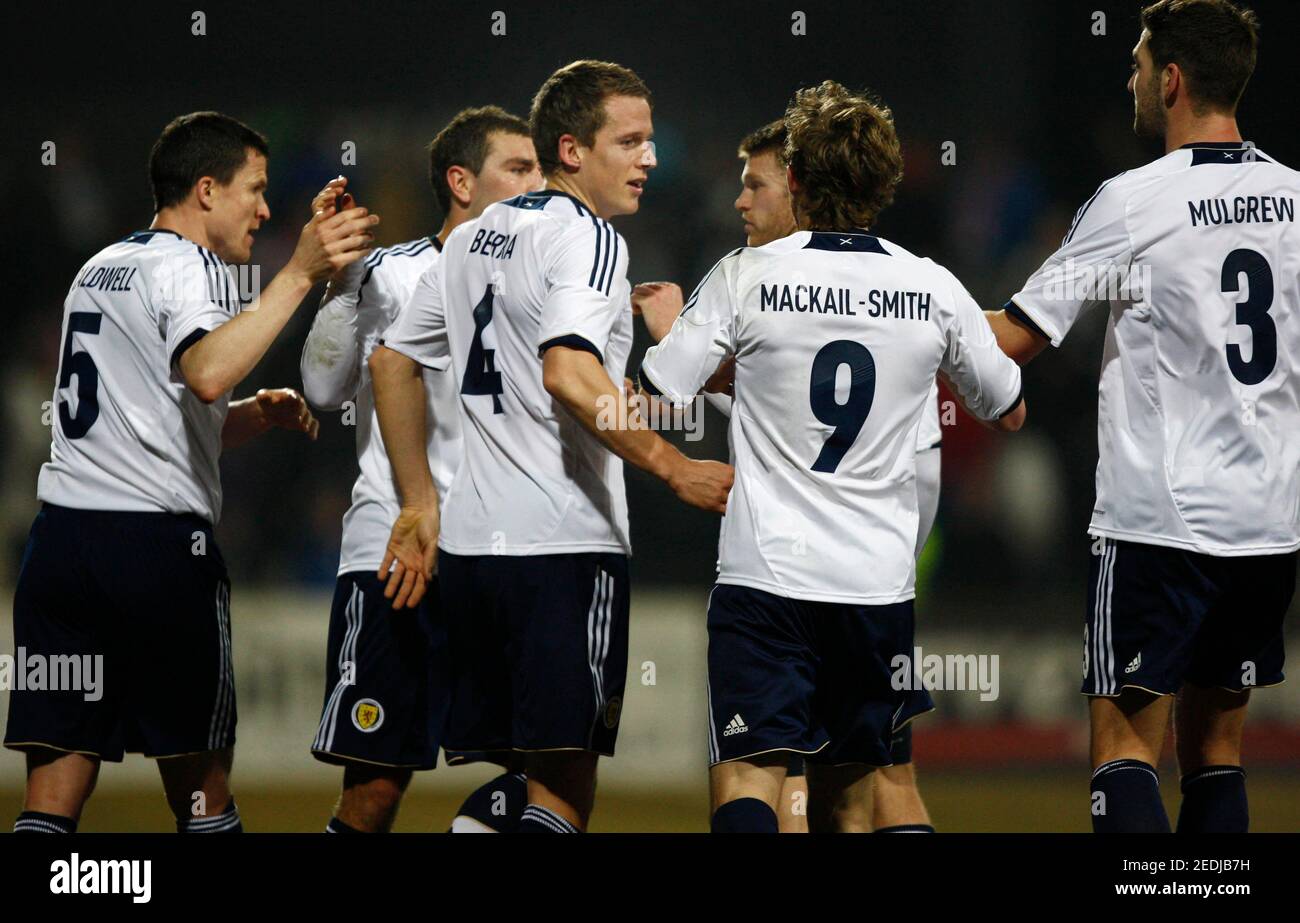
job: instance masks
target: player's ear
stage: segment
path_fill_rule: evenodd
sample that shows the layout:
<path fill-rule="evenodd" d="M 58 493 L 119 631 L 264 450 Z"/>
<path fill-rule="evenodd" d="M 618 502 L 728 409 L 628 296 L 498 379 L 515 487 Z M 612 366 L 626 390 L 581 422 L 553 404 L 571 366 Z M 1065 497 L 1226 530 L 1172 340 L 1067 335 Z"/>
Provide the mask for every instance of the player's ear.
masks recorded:
<path fill-rule="evenodd" d="M 1162 98 L 1166 107 L 1172 107 L 1179 93 L 1183 91 L 1183 76 L 1181 70 L 1177 64 L 1171 62 L 1165 66 L 1161 74 L 1162 86 Z"/>
<path fill-rule="evenodd" d="M 474 177 L 472 173 L 462 166 L 452 165 L 447 170 L 445 178 L 454 201 L 464 208 L 468 208 L 472 202 L 474 189 Z"/>
<path fill-rule="evenodd" d="M 567 169 L 575 171 L 580 168 L 583 155 L 583 146 L 577 138 L 570 134 L 562 134 L 558 140 L 557 149 L 559 159 L 562 165 Z"/>
<path fill-rule="evenodd" d="M 205 176 L 199 179 L 195 186 L 195 192 L 196 200 L 200 207 L 209 210 L 214 207 L 214 202 L 216 191 L 217 182 L 213 177 Z"/>

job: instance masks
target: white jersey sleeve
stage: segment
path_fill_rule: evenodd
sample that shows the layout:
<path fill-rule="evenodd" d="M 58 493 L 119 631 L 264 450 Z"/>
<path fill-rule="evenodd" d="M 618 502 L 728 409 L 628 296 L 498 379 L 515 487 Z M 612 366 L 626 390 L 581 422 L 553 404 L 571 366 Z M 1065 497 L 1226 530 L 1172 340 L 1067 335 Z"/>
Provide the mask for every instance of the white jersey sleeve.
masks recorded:
<path fill-rule="evenodd" d="M 1018 406 L 1022 397 L 1021 371 L 1018 365 L 1003 353 L 983 312 L 961 283 L 946 269 L 941 274 L 948 279 L 951 293 L 952 318 L 945 332 L 947 345 L 939 368 L 952 383 L 963 403 L 974 415 L 986 421 L 1000 418 Z M 934 406 L 933 391 L 927 399 L 927 409 Z"/>
<path fill-rule="evenodd" d="M 185 384 L 177 364 L 182 353 L 204 335 L 232 318 L 232 306 L 239 303 L 235 285 L 224 262 L 213 253 L 196 245 L 191 248 L 178 248 L 158 261 L 151 278 L 153 288 L 151 302 L 156 314 L 159 332 L 163 336 L 171 366 L 171 380 L 179 384 Z"/>
<path fill-rule="evenodd" d="M 384 332 L 381 343 L 429 369 L 446 370 L 450 362 L 441 275 L 441 260 L 429 266 L 418 280 L 405 307 L 391 327 Z"/>
<path fill-rule="evenodd" d="M 590 221 L 569 221 L 547 249 L 543 257 L 546 294 L 541 306 L 537 348 L 541 353 L 552 344 L 592 350 L 602 362 L 615 324 L 622 309 L 611 298 L 622 294 L 622 290 L 614 285 L 615 279 L 625 279 L 627 267 L 627 249 L 620 235 L 606 222 L 593 217 Z"/>
<path fill-rule="evenodd" d="M 1059 346 L 1081 313 L 1106 301 L 1108 283 L 1118 286 L 1126 280 L 1132 260 L 1132 248 L 1125 220 L 1126 184 L 1123 180 L 1125 173 L 1103 184 L 1078 211 L 1062 244 L 1027 281 L 1008 303 L 1007 311 L 1038 331 L 1055 346 Z"/>
<path fill-rule="evenodd" d="M 338 410 L 343 403 L 356 394 L 361 372 L 361 352 L 357 334 L 357 308 L 359 291 L 355 290 L 336 291 L 332 283 L 318 310 L 304 345 L 300 363 L 304 395 L 313 406 L 327 410 Z"/>
<path fill-rule="evenodd" d="M 691 402 L 725 357 L 734 352 L 735 309 L 732 290 L 739 251 L 734 251 L 716 264 L 696 288 L 666 336 L 645 354 L 639 375 L 641 385 L 650 394 L 661 397 L 677 406 Z M 730 403 L 728 399 L 725 413 L 730 416 Z"/>

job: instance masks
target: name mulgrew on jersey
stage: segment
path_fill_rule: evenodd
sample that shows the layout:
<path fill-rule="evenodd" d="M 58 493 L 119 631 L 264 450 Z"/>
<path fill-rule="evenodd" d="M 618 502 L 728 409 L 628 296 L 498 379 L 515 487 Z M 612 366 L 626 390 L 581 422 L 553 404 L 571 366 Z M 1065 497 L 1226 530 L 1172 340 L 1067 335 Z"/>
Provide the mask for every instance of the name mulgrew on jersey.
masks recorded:
<path fill-rule="evenodd" d="M 1252 223 L 1294 222 L 1295 206 L 1293 199 L 1277 196 L 1248 195 L 1234 197 L 1230 200 L 1223 198 L 1201 199 L 1195 202 L 1189 201 L 1188 205 L 1192 227 Z"/>
<path fill-rule="evenodd" d="M 930 316 L 931 296 L 930 292 L 871 289 L 865 298 L 856 298 L 850 288 L 799 284 L 761 284 L 760 288 L 760 311 L 830 314 L 858 316 L 854 306 L 866 308 L 865 313 L 867 317 L 928 321 Z"/>

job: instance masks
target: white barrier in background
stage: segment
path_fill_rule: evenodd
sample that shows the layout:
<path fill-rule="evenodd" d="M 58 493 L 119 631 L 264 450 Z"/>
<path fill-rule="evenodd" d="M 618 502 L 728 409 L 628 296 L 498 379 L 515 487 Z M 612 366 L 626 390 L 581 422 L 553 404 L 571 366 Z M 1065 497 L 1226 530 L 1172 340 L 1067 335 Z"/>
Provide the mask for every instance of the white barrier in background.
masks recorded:
<path fill-rule="evenodd" d="M 324 692 L 324 659 L 330 597 L 328 593 L 241 590 L 236 586 L 232 595 L 234 655 L 239 713 L 236 771 L 240 780 L 274 784 L 338 784 L 339 769 L 316 762 L 307 751 L 317 728 Z M 698 592 L 644 590 L 633 594 L 627 690 L 616 759 L 602 761 L 601 783 L 624 788 L 662 789 L 700 783 L 706 766 L 705 659 L 705 587 Z M 923 623 L 917 631 L 922 654 L 998 655 L 998 697 L 984 702 L 978 690 L 935 693 L 940 718 L 979 722 L 1014 719 L 1045 721 L 1086 720 L 1084 701 L 1078 693 L 1083 634 L 1048 630 L 1038 634 L 927 631 Z M 1300 721 L 1300 682 L 1292 682 L 1257 694 L 1251 704 L 1252 717 Z M 157 774 L 149 760 L 129 755 L 123 763 L 104 768 L 101 785 L 155 785 Z M 0 788 L 22 785 L 23 757 L 13 751 L 0 751 Z M 0 654 L 14 653 L 10 614 L 12 591 L 0 595 Z M 426 775 L 421 784 L 460 790 L 466 785 L 463 773 L 438 771 Z M 0 690 L 0 732 L 7 716 L 7 692 Z M 1289 662 L 1300 665 L 1300 649 L 1291 644 Z"/>

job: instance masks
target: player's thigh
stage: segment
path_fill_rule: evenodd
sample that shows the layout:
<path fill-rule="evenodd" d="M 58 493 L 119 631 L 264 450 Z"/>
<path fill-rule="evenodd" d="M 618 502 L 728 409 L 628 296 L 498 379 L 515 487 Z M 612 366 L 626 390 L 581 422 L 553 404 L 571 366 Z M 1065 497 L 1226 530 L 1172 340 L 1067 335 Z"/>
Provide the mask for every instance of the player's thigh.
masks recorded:
<path fill-rule="evenodd" d="M 809 832 L 870 832 L 873 809 L 873 786 L 877 768 L 858 763 L 841 765 L 809 764 L 807 775 L 809 798 Z"/>
<path fill-rule="evenodd" d="M 1174 714 L 1175 744 L 1180 772 L 1185 774 L 1210 765 L 1241 765 L 1241 744 L 1250 696 L 1250 690 L 1235 691 L 1217 687 L 1202 687 L 1188 682 L 1180 691 L 1175 701 Z"/>
<path fill-rule="evenodd" d="M 1154 766 L 1158 761 L 1169 725 L 1174 696 L 1157 695 L 1142 689 L 1128 688 L 1113 696 L 1090 696 L 1090 754 L 1093 768 L 1116 759 L 1137 759 Z"/>
<path fill-rule="evenodd" d="M 723 804 L 743 798 L 752 798 L 762 801 L 778 813 L 784 783 L 787 777 L 789 755 L 783 751 L 774 751 L 711 765 L 709 770 L 711 803 L 711 808 L 715 811 Z"/>
<path fill-rule="evenodd" d="M 14 671 L 24 681 L 12 683 L 4 745 L 15 749 L 78 753 L 96 759 L 121 760 L 124 748 L 121 717 L 123 685 L 120 679 L 127 671 L 120 640 L 108 615 L 113 602 L 97 587 L 89 557 L 119 553 L 105 514 L 63 509 L 46 503 L 35 518 L 23 556 L 13 602 Z M 41 677 L 38 689 L 27 680 L 35 674 Z"/>
<path fill-rule="evenodd" d="M 815 686 L 815 634 L 810 620 L 801 603 L 759 589 L 718 583 L 710 593 L 707 618 L 708 648 L 709 765 L 738 760 L 752 760 L 769 753 L 786 752 L 812 754 L 830 742 L 826 732 L 815 724 L 813 709 Z"/>

